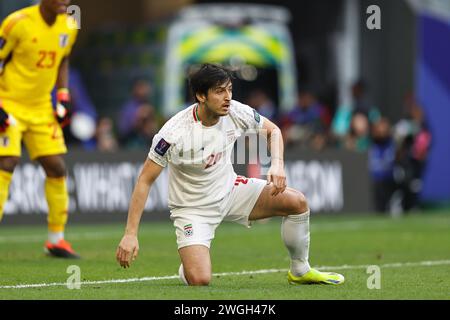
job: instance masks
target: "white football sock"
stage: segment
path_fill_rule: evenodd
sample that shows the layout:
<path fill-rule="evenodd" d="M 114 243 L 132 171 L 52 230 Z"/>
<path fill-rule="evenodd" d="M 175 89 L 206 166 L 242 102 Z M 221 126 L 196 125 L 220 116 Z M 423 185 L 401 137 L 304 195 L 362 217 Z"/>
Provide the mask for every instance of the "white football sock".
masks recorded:
<path fill-rule="evenodd" d="M 185 285 L 189 285 L 184 273 L 184 271 L 183 264 L 181 264 L 179 268 L 179 275 L 180 279 Z"/>
<path fill-rule="evenodd" d="M 285 245 L 289 252 L 291 262 L 290 271 L 295 276 L 301 276 L 306 273 L 311 269 L 308 261 L 309 253 L 310 236 L 309 227 L 309 222 L 310 210 L 306 212 L 298 215 L 290 215 L 282 218 L 281 234 Z"/>
<path fill-rule="evenodd" d="M 50 232 L 49 230 L 48 235 L 48 241 L 53 244 L 56 244 L 60 241 L 58 240 L 64 239 L 64 232 Z"/>

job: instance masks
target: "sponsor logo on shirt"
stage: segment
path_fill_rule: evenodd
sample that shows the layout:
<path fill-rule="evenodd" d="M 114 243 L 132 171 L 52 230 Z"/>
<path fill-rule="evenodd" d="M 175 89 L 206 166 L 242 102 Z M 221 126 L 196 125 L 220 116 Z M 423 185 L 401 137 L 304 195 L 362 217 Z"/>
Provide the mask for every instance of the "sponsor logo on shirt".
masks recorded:
<path fill-rule="evenodd" d="M 165 154 L 168 150 L 170 146 L 170 144 L 162 138 L 161 139 L 158 143 L 155 148 L 155 152 L 161 156 L 164 156 Z"/>
<path fill-rule="evenodd" d="M 253 110 L 254 114 L 254 118 L 257 123 L 260 123 L 260 116 L 258 112 L 254 109 Z"/>

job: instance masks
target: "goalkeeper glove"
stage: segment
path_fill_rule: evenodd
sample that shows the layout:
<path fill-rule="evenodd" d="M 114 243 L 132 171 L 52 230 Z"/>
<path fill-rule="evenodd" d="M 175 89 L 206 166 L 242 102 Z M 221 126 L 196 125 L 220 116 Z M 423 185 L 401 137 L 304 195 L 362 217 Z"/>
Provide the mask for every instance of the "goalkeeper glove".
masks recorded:
<path fill-rule="evenodd" d="M 7 128 L 10 124 L 10 119 L 8 114 L 2 107 L 0 103 L 0 133 L 1 133 L 5 132 Z"/>
<path fill-rule="evenodd" d="M 63 128 L 70 124 L 70 121 L 72 114 L 71 110 L 72 108 L 71 100 L 69 90 L 65 88 L 62 88 L 57 90 L 57 103 L 56 107 L 55 116 L 57 120 L 61 126 Z"/>

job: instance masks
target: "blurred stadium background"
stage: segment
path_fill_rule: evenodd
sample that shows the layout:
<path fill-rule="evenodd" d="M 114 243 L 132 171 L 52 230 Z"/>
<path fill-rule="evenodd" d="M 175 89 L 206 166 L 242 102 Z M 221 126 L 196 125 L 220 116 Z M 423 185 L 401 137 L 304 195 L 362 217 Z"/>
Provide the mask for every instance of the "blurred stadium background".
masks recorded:
<path fill-rule="evenodd" d="M 373 241 L 386 244 L 386 251 L 394 243 L 405 245 L 397 253 L 417 247 L 407 239 L 399 240 L 403 232 L 409 236 L 408 229 L 418 231 L 433 211 L 439 212 L 439 218 L 427 226 L 429 235 L 436 231 L 434 259 L 448 258 L 448 238 L 444 237 L 450 215 L 450 65 L 450 0 L 325 0 L 229 1 L 219 4 L 212 1 L 175 0 L 95 0 L 72 0 L 81 10 L 81 29 L 71 60 L 70 88 L 72 92 L 77 116 L 65 134 L 70 149 L 66 158 L 69 168 L 70 213 L 68 235 L 70 240 L 71 225 L 117 222 L 108 243 L 96 242 L 106 252 L 113 251 L 125 221 L 131 192 L 154 135 L 168 118 L 192 101 L 186 88 L 185 73 L 203 62 L 218 62 L 234 67 L 237 75 L 233 98 L 249 104 L 282 128 L 286 142 L 286 166 L 289 184 L 307 194 L 313 214 L 323 223 L 350 216 L 354 219 L 382 219 L 380 230 L 393 225 L 391 234 L 377 234 Z M 44 228 L 47 206 L 44 195 L 44 172 L 36 165 L 24 159 L 15 172 L 2 226 L 4 237 L 0 241 L 4 245 L 13 233 L 33 238 L 37 230 L 25 225 L 35 224 Z M 165 170 L 151 192 L 143 219 L 169 222 L 167 206 L 167 174 Z M 35 2 L 27 0 L 0 0 L 0 18 Z M 237 165 L 236 170 L 244 175 L 257 177 L 264 174 L 265 164 L 255 161 L 249 165 Z M 381 29 L 369 29 L 372 12 L 366 12 L 371 4 L 380 7 Z M 351 261 L 324 256 L 323 263 L 365 263 L 371 259 L 357 258 L 349 248 Z M 335 239 L 352 245 L 364 238 L 365 228 L 373 228 L 373 220 L 364 220 L 365 225 L 353 239 Z M 425 217 L 411 220 L 401 229 L 392 218 L 406 217 L 411 212 Z M 85 244 L 87 263 L 102 254 L 91 243 Z M 325 235 L 321 239 L 323 248 L 331 252 L 330 239 Z M 420 260 L 428 249 L 423 247 L 422 255 L 403 257 L 405 261 Z M 8 285 L 20 280 L 4 271 Z M 99 227 L 86 226 L 87 234 L 99 233 Z M 150 234 L 160 237 L 159 229 L 148 226 Z M 136 275 L 145 276 L 150 271 L 141 266 Z M 367 246 L 353 250 L 363 251 L 375 243 L 365 239 Z M 390 256 L 389 262 L 400 261 L 403 255 Z M 161 268 L 151 274 L 165 275 L 167 268 Z M 102 275 L 92 266 L 93 277 L 101 279 Z M 104 268 L 112 262 L 102 256 Z M 29 282 L 41 282 L 37 275 Z M 222 257 L 226 271 L 229 261 Z M 111 225 L 105 225 L 105 232 L 112 229 Z M 23 245 L 17 244 L 17 250 L 24 250 Z M 270 266 L 272 262 L 263 260 L 263 264 Z M 123 276 L 111 272 L 110 277 Z"/>
<path fill-rule="evenodd" d="M 412 210 L 448 208 L 450 201 L 449 133 L 450 66 L 448 62 L 450 29 L 450 2 L 445 0 L 425 1 L 404 0 L 390 1 L 345 0 L 297 1 L 254 1 L 219 4 L 207 1 L 171 0 L 166 1 L 136 0 L 131 2 L 98 0 L 94 1 L 75 0 L 71 3 L 81 8 L 81 30 L 72 58 L 70 83 L 77 116 L 66 136 L 70 149 L 67 159 L 70 167 L 71 221 L 124 219 L 134 182 L 155 133 L 169 117 L 191 102 L 184 78 L 186 72 L 200 63 L 213 61 L 232 66 L 238 72 L 233 97 L 251 105 L 282 128 L 286 142 L 288 181 L 303 192 L 309 197 L 314 213 L 364 213 L 377 211 L 396 216 Z M 43 193 L 43 171 L 35 165 L 24 161 L 15 173 L 8 204 L 5 209 L 4 224 L 40 221 L 47 208 Z M 166 175 L 152 192 L 148 211 L 166 211 Z M 1 0 L 0 17 L 34 2 Z M 368 24 L 373 11 L 367 11 L 370 4 L 380 7 L 381 29 L 369 29 Z M 264 174 L 264 165 L 237 166 L 238 172 L 251 176 Z M 151 219 L 165 217 L 164 213 L 144 216 Z"/>

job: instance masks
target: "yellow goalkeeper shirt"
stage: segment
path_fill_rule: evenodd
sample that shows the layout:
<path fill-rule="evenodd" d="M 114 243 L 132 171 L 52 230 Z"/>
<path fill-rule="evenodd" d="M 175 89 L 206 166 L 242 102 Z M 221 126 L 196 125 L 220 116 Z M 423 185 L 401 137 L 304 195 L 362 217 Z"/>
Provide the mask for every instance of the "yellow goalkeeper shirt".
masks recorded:
<path fill-rule="evenodd" d="M 59 68 L 62 59 L 70 54 L 72 47 L 76 40 L 77 32 L 75 21 L 66 14 L 58 15 L 54 24 L 50 26 L 45 22 L 39 10 L 39 6 L 35 5 L 17 11 L 9 15 L 2 23 L 0 29 L 0 100 L 12 100 L 27 108 L 42 108 L 49 105 L 51 98 L 51 93 L 57 80 Z"/>

